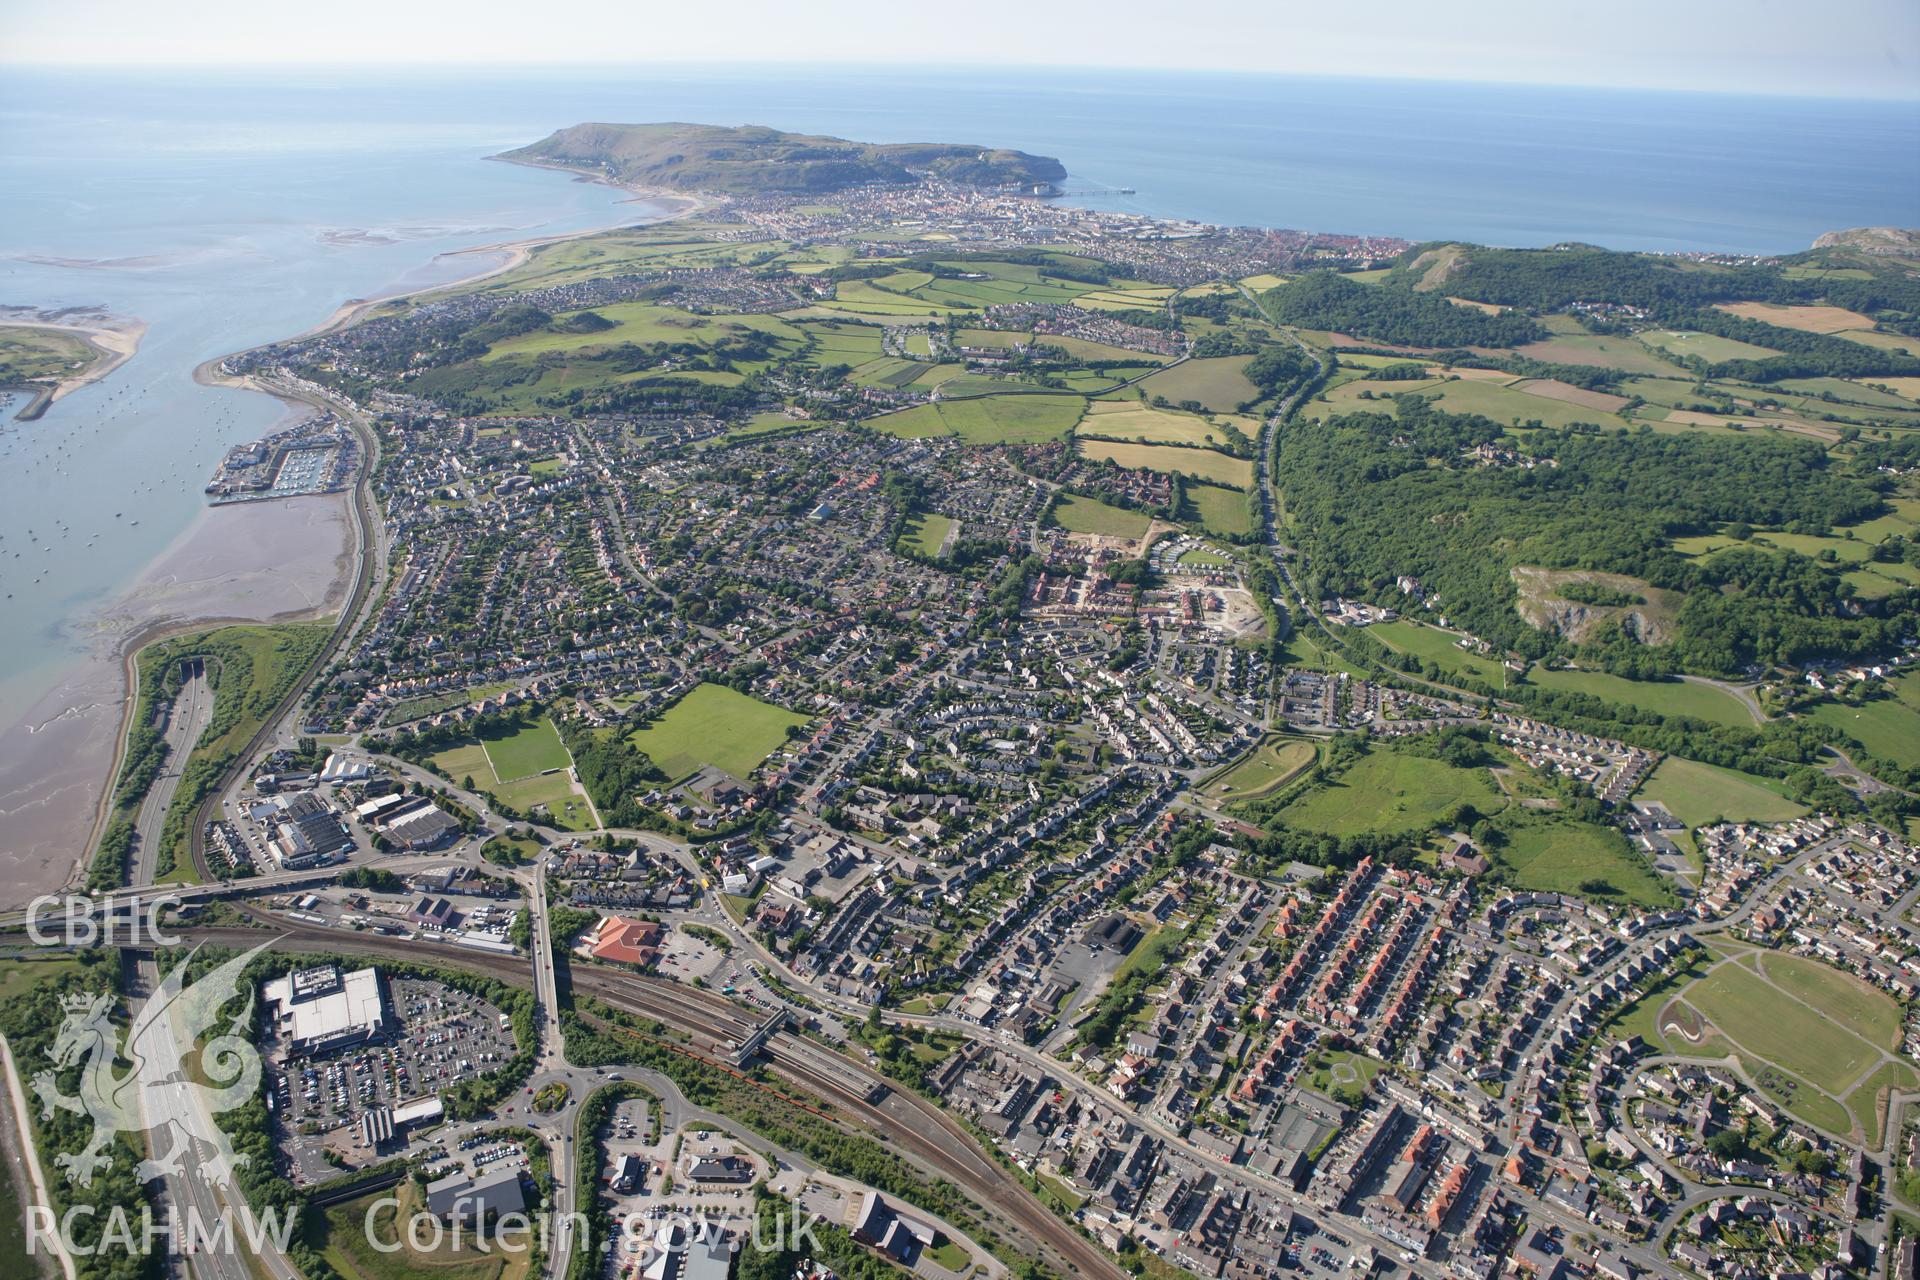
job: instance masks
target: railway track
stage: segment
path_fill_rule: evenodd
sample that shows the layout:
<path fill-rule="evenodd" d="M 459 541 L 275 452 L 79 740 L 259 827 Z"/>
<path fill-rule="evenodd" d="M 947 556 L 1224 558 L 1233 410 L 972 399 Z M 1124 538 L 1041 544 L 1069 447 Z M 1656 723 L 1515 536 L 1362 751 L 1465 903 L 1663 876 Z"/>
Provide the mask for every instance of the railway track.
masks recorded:
<path fill-rule="evenodd" d="M 900 1090 L 862 1064 L 788 1032 L 770 1037 L 764 1051 L 775 1073 L 828 1102 L 857 1124 L 850 1126 L 881 1140 L 933 1174 L 961 1186 L 983 1210 L 1051 1256 L 1065 1274 L 1091 1280 L 1130 1280 L 1106 1253 L 1041 1204 L 1013 1174 L 989 1155 L 945 1112 L 917 1094 Z M 652 1019 L 705 1043 L 712 1057 L 693 1051 L 695 1058 L 730 1071 L 723 1057 L 758 1027 L 758 1022 L 726 998 L 655 978 L 575 964 L 570 977 L 575 990 L 598 998 L 612 1008 Z M 532 985 L 527 959 L 449 948 L 423 948 L 417 941 L 269 919 L 271 926 L 294 943 L 329 952 L 389 956 L 481 972 L 516 987 Z M 260 929 L 213 927 L 182 932 L 193 941 L 235 946 L 256 945 L 266 933 Z M 853 1082 L 888 1084 L 890 1093 L 871 1102 Z"/>

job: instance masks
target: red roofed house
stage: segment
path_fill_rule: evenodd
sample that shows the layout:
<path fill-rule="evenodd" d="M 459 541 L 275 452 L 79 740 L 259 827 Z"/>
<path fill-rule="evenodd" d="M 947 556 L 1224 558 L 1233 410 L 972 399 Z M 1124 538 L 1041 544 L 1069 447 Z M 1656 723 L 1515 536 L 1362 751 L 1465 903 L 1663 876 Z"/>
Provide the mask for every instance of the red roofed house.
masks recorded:
<path fill-rule="evenodd" d="M 594 958 L 645 967 L 657 961 L 664 930 L 658 923 L 628 919 L 616 916 L 603 916 L 586 944 Z"/>

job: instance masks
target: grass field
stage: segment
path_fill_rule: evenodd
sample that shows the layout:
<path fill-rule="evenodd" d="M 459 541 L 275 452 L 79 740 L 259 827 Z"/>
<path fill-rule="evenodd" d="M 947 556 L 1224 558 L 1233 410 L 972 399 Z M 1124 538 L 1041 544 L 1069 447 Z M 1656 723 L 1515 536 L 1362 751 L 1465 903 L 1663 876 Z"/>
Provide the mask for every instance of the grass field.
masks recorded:
<path fill-rule="evenodd" d="M 1609 428 L 1627 428 L 1628 422 L 1619 415 L 1481 379 L 1465 378 L 1399 383 L 1352 382 L 1332 388 L 1311 402 L 1308 409 L 1320 417 L 1364 409 L 1380 412 L 1393 412 L 1392 396 L 1415 392 L 1448 412 L 1481 415 L 1512 426 L 1536 420 L 1546 427 L 1560 428 L 1583 422 Z M 1375 397 L 1370 403 L 1361 399 L 1363 391 Z"/>
<path fill-rule="evenodd" d="M 1289 827 L 1338 835 L 1423 830 L 1446 818 L 1460 803 L 1470 803 L 1483 814 L 1499 809 L 1504 801 L 1485 769 L 1464 769 L 1439 760 L 1377 746 L 1341 776 L 1299 798 L 1279 812 L 1279 819 Z"/>
<path fill-rule="evenodd" d="M 1543 688 L 1573 691 L 1667 715 L 1683 715 L 1727 726 L 1750 727 L 1755 723 L 1752 714 L 1739 698 L 1714 686 L 1682 681 L 1637 681 L 1601 672 L 1544 669 L 1536 667 L 1528 672 L 1527 682 Z"/>
<path fill-rule="evenodd" d="M 1232 411 L 1241 404 L 1259 399 L 1263 393 L 1243 373 L 1252 356 L 1231 356 L 1189 360 L 1148 377 L 1141 385 L 1151 396 L 1161 396 L 1176 405 L 1193 400 L 1216 412 Z"/>
<path fill-rule="evenodd" d="M 1657 801 L 1690 826 L 1705 826 L 1720 821 L 1780 822 L 1806 814 L 1806 808 L 1781 795 L 1773 781 L 1711 765 L 1671 756 L 1662 761 L 1637 794 L 1640 799 Z"/>
<path fill-rule="evenodd" d="M 493 772 L 498 781 L 507 782 L 570 766 L 571 760 L 551 720 L 544 716 L 537 720 L 517 727 L 507 732 L 493 731 L 480 735 Z"/>
<path fill-rule="evenodd" d="M 1501 823 L 1508 843 L 1491 851 L 1496 861 L 1508 870 L 1510 883 L 1519 888 L 1625 900 L 1646 907 L 1670 906 L 1677 900 L 1669 887 L 1614 829 L 1529 811 L 1523 817 L 1513 810 Z M 1582 887 L 1602 880 L 1609 887 L 1605 890 Z"/>
<path fill-rule="evenodd" d="M 484 359 L 493 360 L 516 354 L 534 354 L 615 346 L 624 343 L 697 343 L 708 345 L 738 333 L 757 330 L 791 340 L 797 351 L 802 334 L 778 316 L 759 314 L 704 316 L 657 304 L 637 302 L 612 304 L 591 309 L 613 323 L 615 327 L 593 332 L 571 333 L 540 330 L 493 343 Z"/>
<path fill-rule="evenodd" d="M 786 740 L 788 727 L 805 725 L 808 719 L 721 685 L 701 682 L 650 724 L 630 734 L 628 739 L 673 779 L 683 778 L 709 764 L 745 780 L 760 763 Z"/>
<path fill-rule="evenodd" d="M 570 774 L 571 759 L 550 719 L 544 718 L 506 730 L 491 730 L 484 739 L 468 737 L 430 757 L 433 764 L 460 785 L 470 778 L 476 788 L 493 793 L 501 803 L 567 830 L 587 830 L 593 825 L 593 814 Z"/>
<path fill-rule="evenodd" d="M 1411 654 L 1436 664 L 1446 671 L 1469 676 L 1499 689 L 1505 686 L 1506 669 L 1499 660 L 1461 648 L 1456 642 L 1458 637 L 1453 633 L 1407 620 L 1370 626 L 1368 632 L 1392 649 Z"/>
<path fill-rule="evenodd" d="M 1092 402 L 1076 433 L 1152 443 L 1189 445 L 1218 448 L 1227 445 L 1227 435 L 1221 428 L 1194 414 L 1157 409 L 1142 402 L 1117 399 Z"/>
<path fill-rule="evenodd" d="M 1836 702 L 1823 702 L 1807 714 L 1813 719 L 1853 737 L 1871 753 L 1908 768 L 1920 767 L 1920 711 L 1906 699 L 1897 697 L 1872 701 L 1855 706 Z"/>
<path fill-rule="evenodd" d="M 1187 510 L 1182 513 L 1184 518 L 1197 520 L 1206 531 L 1222 536 L 1252 533 L 1255 526 L 1254 516 L 1249 508 L 1246 494 L 1239 490 L 1208 484 L 1188 483 L 1185 488 Z"/>
<path fill-rule="evenodd" d="M 1263 743 L 1244 759 L 1208 782 L 1202 789 L 1202 794 L 1218 803 L 1260 798 L 1277 790 L 1313 763 L 1318 750 L 1313 743 L 1301 739 L 1277 738 Z"/>
<path fill-rule="evenodd" d="M 1084 457 L 1111 460 L 1124 467 L 1148 469 L 1170 474 L 1176 472 L 1218 484 L 1244 490 L 1252 483 L 1254 464 L 1248 460 L 1229 456 L 1212 450 L 1094 440 L 1080 440 L 1079 449 Z"/>
<path fill-rule="evenodd" d="M 1782 354 L 1777 350 L 1705 333 L 1686 331 L 1652 330 L 1638 336 L 1641 341 L 1667 354 L 1684 357 L 1695 357 L 1711 362 L 1745 359 L 1762 359 Z"/>
<path fill-rule="evenodd" d="M 31 381 L 52 381 L 77 376 L 102 357 L 103 353 L 75 332 L 32 326 L 0 325 L 0 385 Z"/>
<path fill-rule="evenodd" d="M 957 436 L 971 444 L 1036 443 L 1065 436 L 1080 419 L 1087 401 L 1076 395 L 1052 394 L 1002 394 L 961 400 L 946 400 L 870 419 L 868 425 L 892 435 L 913 439 L 945 435 Z"/>
<path fill-rule="evenodd" d="M 1686 989 L 1681 998 L 1710 1022 L 1714 1030 L 1743 1050 L 1841 1099 L 1883 1061 L 1874 1040 L 1885 1017 L 1899 1018 L 1891 997 L 1879 996 L 1888 1009 L 1876 1012 L 1871 988 L 1844 1004 L 1816 1006 L 1805 1001 L 1804 994 L 1831 993 L 1842 976 L 1831 969 L 1822 974 L 1805 973 L 1805 967 L 1823 968 L 1802 958 L 1768 955 L 1761 970 L 1736 961 L 1717 965 L 1709 975 Z M 1776 975 L 1802 969 L 1793 980 L 1798 991 Z M 1905 1068 L 1908 1082 L 1915 1078 L 1911 1068 Z"/>
<path fill-rule="evenodd" d="M 1518 354 L 1546 362 L 1616 368 L 1629 373 L 1666 377 L 1687 377 L 1687 371 L 1630 337 L 1612 337 L 1579 333 L 1565 335 L 1515 348 Z"/>
<path fill-rule="evenodd" d="M 930 512 L 917 515 L 908 521 L 901 539 L 903 545 L 927 557 L 937 556 L 953 523 L 950 517 Z"/>
<path fill-rule="evenodd" d="M 1137 539 L 1146 533 L 1151 521 L 1147 515 L 1090 498 L 1073 495 L 1063 495 L 1053 510 L 1052 519 L 1061 527 L 1073 532 Z"/>

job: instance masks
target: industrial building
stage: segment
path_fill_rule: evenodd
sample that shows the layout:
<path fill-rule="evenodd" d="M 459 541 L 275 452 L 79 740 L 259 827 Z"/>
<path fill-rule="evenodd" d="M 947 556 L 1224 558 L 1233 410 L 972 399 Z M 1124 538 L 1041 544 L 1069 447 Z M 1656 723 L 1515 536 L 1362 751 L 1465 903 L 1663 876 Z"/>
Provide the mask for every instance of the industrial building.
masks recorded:
<path fill-rule="evenodd" d="M 294 1057 L 318 1057 L 383 1039 L 393 1024 L 385 987 L 378 969 L 370 967 L 343 974 L 336 964 L 298 970 L 263 984 L 262 995 L 278 1034 Z"/>
<path fill-rule="evenodd" d="M 519 1171 L 509 1167 L 476 1177 L 458 1171 L 431 1183 L 426 1188 L 428 1210 L 436 1216 L 447 1221 L 481 1222 L 524 1211 L 526 1203 Z"/>

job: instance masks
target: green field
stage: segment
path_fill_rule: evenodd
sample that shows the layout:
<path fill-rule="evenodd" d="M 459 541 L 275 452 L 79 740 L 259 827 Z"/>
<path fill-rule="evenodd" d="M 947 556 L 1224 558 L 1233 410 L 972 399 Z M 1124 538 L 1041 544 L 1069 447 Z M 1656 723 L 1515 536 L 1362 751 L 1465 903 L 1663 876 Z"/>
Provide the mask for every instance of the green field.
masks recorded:
<path fill-rule="evenodd" d="M 470 778 L 475 788 L 493 794 L 500 803 L 566 830 L 588 830 L 595 824 L 584 795 L 575 787 L 570 770 L 572 761 L 550 719 L 544 716 L 535 721 L 487 731 L 483 739 L 468 737 L 432 755 L 430 762 L 461 786 Z"/>
<path fill-rule="evenodd" d="M 1719 821 L 1751 822 L 1778 822 L 1804 815 L 1808 810 L 1779 793 L 1777 782 L 1670 755 L 1658 766 L 1639 791 L 1637 798 L 1660 802 L 1679 819 L 1693 827 L 1711 825 Z"/>
<path fill-rule="evenodd" d="M 1186 507 L 1182 517 L 1195 520 L 1208 532 L 1225 537 L 1253 533 L 1256 520 L 1249 508 L 1246 494 L 1238 490 L 1209 484 L 1189 483 L 1185 487 Z"/>
<path fill-rule="evenodd" d="M 1175 405 L 1194 400 L 1214 412 L 1229 412 L 1243 404 L 1261 398 L 1261 389 L 1244 375 L 1244 371 L 1252 356 L 1230 356 L 1187 360 L 1149 377 L 1141 385 L 1150 396 L 1160 396 Z"/>
<path fill-rule="evenodd" d="M 1265 742 L 1244 759 L 1209 781 L 1202 789 L 1202 794 L 1217 803 L 1259 798 L 1274 792 L 1313 763 L 1318 753 L 1314 743 L 1300 739 L 1278 738 Z"/>
<path fill-rule="evenodd" d="M 1630 337 L 1612 337 L 1581 333 L 1560 335 L 1546 341 L 1529 344 L 1516 349 L 1517 354 L 1546 362 L 1616 368 L 1629 373 L 1668 377 L 1687 377 L 1687 371 Z"/>
<path fill-rule="evenodd" d="M 1149 469 L 1169 474 L 1178 473 L 1222 485 L 1244 490 L 1252 483 L 1254 464 L 1250 461 L 1205 449 L 1081 439 L 1077 446 L 1084 457 L 1111 460 L 1123 467 Z"/>
<path fill-rule="evenodd" d="M 1093 402 L 1077 429 L 1077 434 L 1148 443 L 1177 444 L 1221 448 L 1228 444 L 1226 433 L 1218 426 L 1195 414 L 1159 409 L 1137 401 L 1119 398 Z M 1246 432 L 1247 419 L 1236 419 L 1236 424 L 1247 435 L 1257 434 L 1257 423 L 1253 432 Z"/>
<path fill-rule="evenodd" d="M 1711 334 L 1685 331 L 1655 330 L 1638 335 L 1640 341 L 1670 355 L 1696 357 L 1712 363 L 1742 359 L 1762 359 L 1782 354 L 1775 350 Z"/>
<path fill-rule="evenodd" d="M 1151 519 L 1145 514 L 1082 496 L 1068 494 L 1062 495 L 1052 512 L 1052 520 L 1061 527 L 1073 532 L 1137 539 L 1145 535 Z"/>
<path fill-rule="evenodd" d="M 953 524 L 951 517 L 926 511 L 916 515 L 908 520 L 901 538 L 902 545 L 930 558 L 937 556 Z"/>
<path fill-rule="evenodd" d="M 670 777 L 679 780 L 710 764 L 744 781 L 770 753 L 787 740 L 787 728 L 805 725 L 808 719 L 718 684 L 702 683 L 696 686 L 651 723 L 629 735 L 629 741 L 645 753 Z"/>
<path fill-rule="evenodd" d="M 508 782 L 554 770 L 564 770 L 570 766 L 571 760 L 551 720 L 544 716 L 537 720 L 519 725 L 509 730 L 489 730 L 480 736 L 496 781 Z"/>
<path fill-rule="evenodd" d="M 39 327 L 0 324 L 0 387 L 29 381 L 46 382 L 78 376 L 104 354 L 75 332 Z"/>
<path fill-rule="evenodd" d="M 1897 1027 L 1900 1013 L 1892 999 L 1856 980 L 1804 958 L 1767 954 L 1758 969 L 1736 960 L 1717 965 L 1706 977 L 1686 988 L 1681 999 L 1710 1023 L 1711 1031 L 1754 1058 L 1775 1066 L 1835 1098 L 1844 1099 L 1887 1060 L 1880 1053 L 1889 1020 Z M 1917 1076 L 1911 1067 L 1901 1062 L 1889 1073 L 1910 1088 Z M 1712 1053 L 1711 1036 L 1700 1052 Z"/>
<path fill-rule="evenodd" d="M 1517 810 L 1501 819 L 1506 843 L 1491 850 L 1496 861 L 1507 871 L 1509 882 L 1518 888 L 1591 897 L 1618 898 L 1649 908 L 1672 905 L 1677 899 L 1668 885 L 1615 829 L 1529 811 L 1522 817 Z M 1602 881 L 1607 889 L 1582 887 Z"/>
<path fill-rule="evenodd" d="M 1365 409 L 1388 414 L 1394 411 L 1392 396 L 1414 392 L 1446 411 L 1459 414 L 1481 414 L 1497 422 L 1513 425 L 1536 421 L 1547 427 L 1560 428 L 1583 422 L 1613 429 L 1628 428 L 1628 420 L 1613 413 L 1543 396 L 1491 381 L 1463 378 L 1418 382 L 1350 382 L 1333 388 L 1309 403 L 1308 411 L 1319 417 Z M 1363 391 L 1372 394 L 1372 402 L 1361 400 Z"/>
<path fill-rule="evenodd" d="M 1485 769 L 1466 769 L 1435 759 L 1377 746 L 1338 777 L 1281 809 L 1278 820 L 1291 827 L 1337 835 L 1424 830 L 1444 820 L 1462 803 L 1470 803 L 1484 815 L 1500 808 L 1504 801 Z"/>
<path fill-rule="evenodd" d="M 1601 672 L 1544 669 L 1536 666 L 1527 673 L 1527 682 L 1543 688 L 1572 691 L 1666 715 L 1680 715 L 1733 727 L 1751 727 L 1755 721 L 1747 706 L 1732 694 L 1711 685 L 1682 681 L 1637 681 Z"/>
<path fill-rule="evenodd" d="M 1920 768 L 1920 711 L 1902 697 L 1878 699 L 1857 705 L 1831 701 L 1822 702 L 1808 713 L 1809 717 L 1854 738 L 1871 753 L 1907 768 Z"/>
<path fill-rule="evenodd" d="M 911 439 L 945 435 L 957 436 L 971 444 L 1036 443 L 1065 436 L 1079 420 L 1087 402 L 1077 395 L 1015 393 L 943 401 L 869 419 L 868 425 L 893 435 Z"/>
<path fill-rule="evenodd" d="M 512 355 L 536 354 L 608 347 L 626 343 L 694 343 L 709 345 L 735 334 L 756 330 L 795 340 L 796 349 L 801 336 L 798 330 L 777 316 L 758 314 L 700 316 L 668 306 L 639 302 L 612 304 L 591 309 L 615 325 L 611 328 L 592 332 L 573 333 L 538 330 L 492 344 L 484 358 L 491 361 Z"/>
<path fill-rule="evenodd" d="M 1505 687 L 1507 670 L 1497 659 L 1461 648 L 1454 633 L 1404 619 L 1370 626 L 1367 632 L 1392 649 L 1417 656 L 1455 674 L 1466 675 L 1497 688 Z"/>

